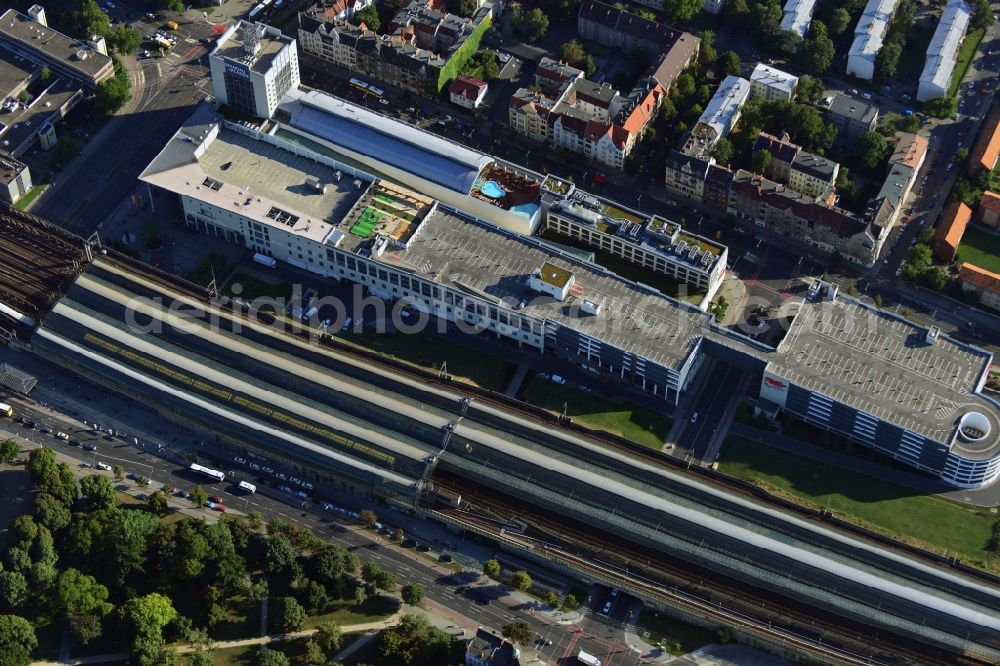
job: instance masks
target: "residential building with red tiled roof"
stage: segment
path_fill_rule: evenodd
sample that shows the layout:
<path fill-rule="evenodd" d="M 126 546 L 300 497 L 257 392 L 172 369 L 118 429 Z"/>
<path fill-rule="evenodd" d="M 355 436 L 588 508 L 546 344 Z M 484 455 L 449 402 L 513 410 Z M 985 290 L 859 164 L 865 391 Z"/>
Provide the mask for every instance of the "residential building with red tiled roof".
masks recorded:
<path fill-rule="evenodd" d="M 449 88 L 449 94 L 451 102 L 468 109 L 475 109 L 481 104 L 488 90 L 488 83 L 475 78 L 463 75 L 459 75 L 452 83 Z"/>
<path fill-rule="evenodd" d="M 1000 156 L 1000 104 L 995 104 L 990 113 L 981 125 L 978 138 L 970 154 L 968 165 L 968 172 L 971 176 L 982 172 L 988 172 L 994 169 Z"/>
<path fill-rule="evenodd" d="M 1000 228 L 1000 195 L 990 191 L 985 191 L 981 198 L 976 213 L 977 221 L 985 226 L 995 229 Z"/>
<path fill-rule="evenodd" d="M 958 252 L 958 248 L 972 215 L 972 208 L 961 202 L 953 202 L 946 210 L 931 242 L 935 258 L 943 262 L 950 262 L 954 260 Z"/>
<path fill-rule="evenodd" d="M 994 273 L 973 264 L 965 262 L 958 265 L 958 280 L 963 291 L 977 293 L 981 304 L 995 310 L 1000 310 L 1000 274 Z"/>

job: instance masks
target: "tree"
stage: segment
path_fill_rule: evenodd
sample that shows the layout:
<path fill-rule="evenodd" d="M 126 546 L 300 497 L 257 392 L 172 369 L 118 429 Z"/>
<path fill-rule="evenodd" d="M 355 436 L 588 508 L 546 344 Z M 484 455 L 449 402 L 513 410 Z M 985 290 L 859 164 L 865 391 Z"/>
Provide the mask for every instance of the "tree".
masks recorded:
<path fill-rule="evenodd" d="M 114 479 L 117 481 L 123 481 L 125 473 L 123 466 L 119 464 L 120 465 L 114 465 L 112 470 Z"/>
<path fill-rule="evenodd" d="M 800 102 L 806 104 L 812 104 L 818 101 L 823 95 L 825 87 L 821 79 L 807 75 L 803 75 L 799 79 L 796 89 L 796 99 Z"/>
<path fill-rule="evenodd" d="M 7 542 L 8 546 L 13 547 L 21 546 L 28 547 L 37 539 L 41 528 L 30 514 L 22 514 L 13 520 L 8 527 Z"/>
<path fill-rule="evenodd" d="M 404 602 L 405 603 L 411 606 L 419 606 L 422 600 L 424 593 L 421 585 L 415 583 L 411 583 L 401 587 L 401 596 Z"/>
<path fill-rule="evenodd" d="M 703 70 L 708 68 L 716 61 L 718 54 L 714 46 L 715 33 L 709 30 L 705 30 L 700 34 L 701 42 L 699 49 L 699 63 Z"/>
<path fill-rule="evenodd" d="M 381 22 L 374 4 L 368 6 L 363 9 L 356 12 L 350 20 L 353 24 L 359 26 L 363 23 L 369 30 L 378 33 L 381 26 Z"/>
<path fill-rule="evenodd" d="M 756 150 L 752 156 L 752 169 L 754 173 L 761 174 L 766 174 L 770 168 L 773 160 L 773 157 L 769 151 L 765 150 Z"/>
<path fill-rule="evenodd" d="M 28 582 L 26 578 L 23 574 L 16 571 L 0 571 L 0 598 L 7 609 L 13 609 L 20 605 L 28 596 Z"/>
<path fill-rule="evenodd" d="M 340 651 L 342 644 L 342 635 L 339 626 L 333 622 L 328 622 L 320 624 L 316 628 L 315 639 L 325 654 L 330 657 Z"/>
<path fill-rule="evenodd" d="M 30 623 L 22 617 L 14 615 L 0 615 L 0 666 L 26 666 L 32 661 L 31 654 L 38 644 L 34 631 Z"/>
<path fill-rule="evenodd" d="M 147 502 L 147 508 L 153 515 L 160 516 L 164 515 L 168 511 L 167 495 L 159 490 L 149 495 Z"/>
<path fill-rule="evenodd" d="M 16 441 L 12 439 L 4 439 L 0 444 L 0 462 L 9 463 L 15 460 L 20 454 L 20 449 Z"/>
<path fill-rule="evenodd" d="M 392 540 L 398 542 L 402 542 L 404 539 L 404 531 L 400 528 L 395 528 L 392 533 Z"/>
<path fill-rule="evenodd" d="M 972 5 L 971 28 L 977 30 L 984 30 L 990 27 L 995 23 L 995 18 L 989 0 L 972 0 Z"/>
<path fill-rule="evenodd" d="M 119 612 L 120 617 L 134 638 L 138 639 L 149 638 L 162 638 L 162 630 L 169 623 L 174 620 L 177 614 L 170 599 L 159 593 L 152 593 L 144 596 L 132 598 L 127 601 L 120 607 Z"/>
<path fill-rule="evenodd" d="M 831 66 L 835 52 L 834 44 L 828 35 L 826 26 L 822 21 L 814 20 L 811 25 L 808 39 L 804 42 L 800 55 L 804 67 L 815 73 L 823 73 Z"/>
<path fill-rule="evenodd" d="M 191 492 L 191 502 L 196 506 L 203 507 L 208 500 L 208 493 L 198 484 Z"/>
<path fill-rule="evenodd" d="M 732 144 L 727 138 L 720 138 L 717 142 L 712 152 L 713 157 L 722 165 L 728 165 L 732 160 L 734 153 L 734 149 Z"/>
<path fill-rule="evenodd" d="M 281 652 L 263 647 L 257 655 L 257 662 L 258 666 L 289 666 L 289 662 L 286 656 Z"/>
<path fill-rule="evenodd" d="M 520 591 L 526 591 L 530 589 L 532 585 L 532 581 L 529 574 L 523 570 L 518 570 L 511 575 L 510 582 L 511 586 Z"/>
<path fill-rule="evenodd" d="M 380 566 L 376 562 L 369 561 L 362 566 L 361 577 L 367 583 L 374 584 L 381 570 Z"/>
<path fill-rule="evenodd" d="M 831 13 L 828 28 L 831 35 L 838 36 L 844 34 L 846 30 L 850 27 L 852 19 L 851 15 L 847 10 L 842 7 L 838 7 Z"/>
<path fill-rule="evenodd" d="M 102 510 L 114 506 L 117 496 L 117 492 L 107 477 L 95 475 L 90 475 L 80 480 L 80 486 L 81 492 L 89 507 L 93 510 Z"/>
<path fill-rule="evenodd" d="M 78 35 L 88 37 L 92 35 L 106 36 L 108 34 L 110 23 L 108 15 L 102 10 L 94 0 L 85 0 L 79 5 L 79 9 L 74 18 L 74 23 L 72 31 Z"/>
<path fill-rule="evenodd" d="M 739 75 L 741 71 L 741 61 L 739 55 L 735 52 L 731 50 L 722 53 L 717 60 L 717 72 L 720 77 L 735 75 Z"/>
<path fill-rule="evenodd" d="M 544 603 L 549 606 L 556 609 L 559 605 L 559 598 L 557 593 L 553 591 L 549 591 L 544 598 Z"/>
<path fill-rule="evenodd" d="M 41 485 L 56 474 L 56 468 L 57 464 L 55 451 L 44 447 L 30 451 L 26 465 L 26 469 L 30 474 L 33 482 L 37 485 Z"/>
<path fill-rule="evenodd" d="M 329 601 L 329 597 L 326 588 L 320 583 L 316 581 L 310 581 L 306 589 L 306 602 L 309 609 L 313 611 L 319 611 L 325 608 Z"/>
<path fill-rule="evenodd" d="M 371 527 L 378 521 L 378 517 L 371 509 L 365 509 L 360 512 L 360 519 L 366 526 Z"/>
<path fill-rule="evenodd" d="M 885 138 L 877 132 L 867 132 L 861 138 L 858 143 L 857 152 L 863 164 L 870 169 L 875 169 L 883 160 L 888 150 L 888 144 Z"/>
<path fill-rule="evenodd" d="M 889 41 L 882 46 L 876 56 L 874 74 L 874 80 L 878 82 L 888 81 L 897 74 L 900 58 L 902 54 L 902 47 L 897 41 Z"/>
<path fill-rule="evenodd" d="M 67 617 L 70 632 L 73 638 L 78 642 L 85 645 L 100 637 L 103 632 L 103 625 L 100 617 L 92 614 L 85 614 L 81 615 L 71 615 Z"/>
<path fill-rule="evenodd" d="M 109 563 L 113 565 L 119 582 L 123 584 L 128 576 L 143 569 L 147 556 L 146 541 L 148 536 L 158 524 L 158 519 L 150 514 L 142 511 L 126 510 L 116 507 L 107 512 L 108 517 L 102 542 L 113 546 L 107 551 Z"/>
<path fill-rule="evenodd" d="M 883 299 L 881 295 L 880 294 L 876 294 L 873 299 L 874 303 L 877 308 L 881 308 L 883 303 Z"/>
<path fill-rule="evenodd" d="M 305 663 L 311 666 L 325 666 L 328 659 L 326 655 L 315 638 L 311 638 L 306 641 L 304 659 Z"/>
<path fill-rule="evenodd" d="M 924 279 L 928 287 L 936 291 L 941 291 L 945 288 L 949 281 L 949 276 L 946 268 L 942 266 L 937 266 L 927 271 L 924 275 Z"/>
<path fill-rule="evenodd" d="M 110 613 L 113 607 L 108 601 L 108 589 L 92 576 L 85 574 L 74 568 L 69 568 L 60 573 L 56 587 L 56 603 L 59 611 L 68 614 L 92 614 L 102 617 Z"/>
<path fill-rule="evenodd" d="M 275 573 L 290 568 L 296 561 L 298 554 L 287 537 L 280 534 L 275 534 L 266 538 L 265 550 L 266 568 L 270 573 Z"/>
<path fill-rule="evenodd" d="M 43 492 L 36 496 L 35 503 L 35 515 L 39 523 L 54 531 L 58 531 L 69 525 L 72 517 L 70 511 L 64 503 L 48 492 Z"/>
<path fill-rule="evenodd" d="M 491 559 L 484 562 L 483 571 L 484 575 L 495 579 L 499 577 L 501 570 L 501 564 L 495 559 Z"/>
<path fill-rule="evenodd" d="M 511 7 L 511 27 L 527 42 L 534 42 L 543 37 L 547 31 L 549 26 L 549 20 L 545 13 L 539 8 L 534 8 L 526 12 L 523 9 L 518 3 L 514 3 Z"/>
<path fill-rule="evenodd" d="M 151 219 L 143 224 L 140 230 L 140 238 L 144 246 L 150 249 L 159 249 L 163 243 L 163 236 L 162 229 L 158 223 Z"/>
<path fill-rule="evenodd" d="M 470 17 L 475 13 L 477 6 L 475 0 L 448 0 L 447 4 L 447 8 L 450 13 L 465 17 Z"/>
<path fill-rule="evenodd" d="M 668 21 L 672 23 L 687 22 L 696 16 L 702 8 L 703 2 L 696 0 L 666 0 L 663 4 L 663 12 Z"/>
<path fill-rule="evenodd" d="M 529 624 L 523 621 L 519 620 L 504 625 L 501 630 L 503 637 L 516 644 L 528 645 L 534 637 L 534 632 Z"/>
<path fill-rule="evenodd" d="M 395 590 L 396 584 L 396 579 L 394 574 L 385 570 L 380 570 L 374 581 L 375 585 L 378 589 L 391 592 Z"/>
<path fill-rule="evenodd" d="M 51 495 L 61 503 L 68 509 L 72 507 L 78 496 L 78 488 L 75 476 L 72 470 L 64 463 L 57 463 L 53 472 L 41 485 L 41 490 Z"/>
<path fill-rule="evenodd" d="M 288 633 L 300 630 L 304 624 L 307 616 L 305 609 L 294 597 L 286 596 L 273 599 L 270 605 L 269 613 L 274 627 L 280 632 Z"/>
<path fill-rule="evenodd" d="M 128 54 L 135 53 L 138 49 L 142 42 L 142 34 L 137 30 L 127 25 L 123 24 L 116 29 L 111 36 L 111 41 L 117 51 Z"/>
<path fill-rule="evenodd" d="M 579 606 L 579 602 L 574 594 L 569 594 L 564 597 L 561 608 L 565 611 L 576 610 Z"/>
<path fill-rule="evenodd" d="M 122 108 L 129 101 L 131 94 L 130 83 L 128 77 L 116 75 L 101 82 L 97 86 L 95 102 L 98 108 L 107 115 L 112 115 Z"/>
<path fill-rule="evenodd" d="M 662 102 L 660 107 L 659 114 L 661 120 L 668 123 L 674 119 L 677 115 L 677 109 L 670 97 L 665 97 Z"/>
<path fill-rule="evenodd" d="M 752 5 L 749 15 L 751 32 L 762 42 L 769 42 L 778 34 L 783 16 L 783 5 L 777 0 L 766 0 Z"/>
<path fill-rule="evenodd" d="M 679 75 L 675 80 L 674 87 L 678 95 L 682 97 L 687 97 L 692 95 L 696 89 L 696 83 L 694 78 L 690 73 L 684 72 Z"/>
<path fill-rule="evenodd" d="M 578 40 L 574 39 L 564 43 L 560 50 L 562 60 L 574 67 L 576 67 L 584 71 L 585 76 L 589 78 L 596 70 L 596 66 L 591 55 L 586 52 L 582 44 Z"/>

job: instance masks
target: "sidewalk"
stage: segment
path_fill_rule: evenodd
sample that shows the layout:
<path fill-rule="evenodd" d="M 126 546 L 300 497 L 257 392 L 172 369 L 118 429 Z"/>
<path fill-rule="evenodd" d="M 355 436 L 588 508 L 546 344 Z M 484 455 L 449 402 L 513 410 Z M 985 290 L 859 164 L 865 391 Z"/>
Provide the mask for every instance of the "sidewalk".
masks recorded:
<path fill-rule="evenodd" d="M 215 642 L 211 645 L 212 649 L 225 649 L 258 645 L 266 645 L 272 643 L 312 636 L 317 630 L 316 628 L 291 633 L 236 640 Z M 128 653 L 112 653 L 75 659 L 64 662 L 33 662 L 31 666 L 64 666 L 68 664 L 90 664 L 123 661 L 129 658 Z M 382 621 L 340 626 L 342 634 L 365 632 L 375 632 L 394 625 L 403 614 L 401 610 Z M 188 644 L 175 646 L 179 654 L 184 654 L 196 651 L 198 646 Z"/>

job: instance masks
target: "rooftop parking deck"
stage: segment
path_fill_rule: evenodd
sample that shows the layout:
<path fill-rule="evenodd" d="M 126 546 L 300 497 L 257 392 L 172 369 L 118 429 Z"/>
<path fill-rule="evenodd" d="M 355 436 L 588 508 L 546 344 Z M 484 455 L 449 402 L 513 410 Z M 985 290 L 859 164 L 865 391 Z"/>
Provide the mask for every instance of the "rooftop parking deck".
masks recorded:
<path fill-rule="evenodd" d="M 991 360 L 989 353 L 959 343 L 943 335 L 928 341 L 927 330 L 896 316 L 869 308 L 851 299 L 838 297 L 836 301 L 803 304 L 788 334 L 770 361 L 778 373 L 795 383 L 828 396 L 884 420 L 944 444 L 952 440 L 960 419 L 968 412 L 980 412 L 990 426 L 990 434 L 979 442 L 956 436 L 953 447 L 970 459 L 991 457 L 1000 445 L 1000 411 L 995 404 L 974 393 Z"/>
<path fill-rule="evenodd" d="M 386 252 L 381 259 L 388 264 L 398 264 L 441 284 L 450 284 L 504 304 L 526 315 L 551 320 L 668 367 L 676 368 L 684 363 L 711 316 L 696 309 L 662 297 L 651 295 L 639 286 L 590 266 L 553 255 L 532 239 L 517 237 L 466 221 L 446 208 L 439 207 L 424 220 L 421 228 L 403 252 Z M 528 286 L 529 275 L 546 263 L 574 273 L 575 284 L 570 297 L 561 302 L 533 291 Z M 600 306 L 598 314 L 585 314 L 580 307 L 584 300 Z"/>

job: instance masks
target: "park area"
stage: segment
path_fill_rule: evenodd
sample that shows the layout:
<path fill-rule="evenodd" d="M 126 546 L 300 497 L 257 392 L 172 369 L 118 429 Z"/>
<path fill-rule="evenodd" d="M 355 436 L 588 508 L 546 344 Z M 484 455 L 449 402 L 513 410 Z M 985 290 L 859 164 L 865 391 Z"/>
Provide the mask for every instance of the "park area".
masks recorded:
<path fill-rule="evenodd" d="M 958 252 L 959 261 L 967 262 L 994 273 L 1000 273 L 1000 235 L 975 226 L 970 225 L 963 236 Z"/>
<path fill-rule="evenodd" d="M 737 437 L 728 437 L 722 449 L 718 469 L 722 473 L 754 484 L 777 496 L 814 508 L 825 508 L 840 518 L 937 553 L 957 555 L 966 563 L 993 571 L 1000 571 L 1000 557 L 986 549 L 998 516 L 988 509 L 969 506 L 938 497 L 919 495 L 913 489 L 896 485 L 850 470 L 783 453 L 779 454 L 770 447 Z"/>
<path fill-rule="evenodd" d="M 560 415 L 565 405 L 569 417 L 578 425 L 624 437 L 650 449 L 660 450 L 672 426 L 672 419 L 659 412 L 622 401 L 614 401 L 536 377 L 526 382 L 519 395 L 524 401 Z"/>

